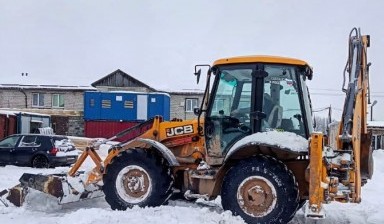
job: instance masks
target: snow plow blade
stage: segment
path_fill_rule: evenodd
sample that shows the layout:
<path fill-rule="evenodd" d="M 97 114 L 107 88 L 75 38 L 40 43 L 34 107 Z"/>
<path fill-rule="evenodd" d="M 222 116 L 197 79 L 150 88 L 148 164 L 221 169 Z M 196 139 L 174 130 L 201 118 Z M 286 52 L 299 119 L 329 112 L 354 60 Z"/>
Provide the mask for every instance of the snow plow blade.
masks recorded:
<path fill-rule="evenodd" d="M 69 177 L 65 174 L 53 174 L 49 175 L 35 174 L 24 173 L 19 180 L 20 184 L 10 189 L 7 198 L 11 203 L 18 207 L 22 206 L 25 198 L 29 191 L 29 189 L 33 189 L 44 193 L 52 196 L 58 199 L 58 203 L 62 204 L 79 201 L 85 199 L 103 196 L 100 186 L 93 184 L 85 186 L 83 181 L 80 176 L 73 177 Z"/>

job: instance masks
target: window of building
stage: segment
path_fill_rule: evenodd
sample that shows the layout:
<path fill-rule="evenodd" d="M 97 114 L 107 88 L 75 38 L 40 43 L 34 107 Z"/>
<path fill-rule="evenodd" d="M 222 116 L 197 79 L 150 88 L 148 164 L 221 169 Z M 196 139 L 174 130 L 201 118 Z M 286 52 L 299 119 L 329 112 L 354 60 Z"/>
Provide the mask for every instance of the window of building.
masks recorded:
<path fill-rule="evenodd" d="M 52 107 L 56 107 L 63 108 L 64 106 L 64 94 L 53 94 L 52 97 Z"/>
<path fill-rule="evenodd" d="M 193 109 L 198 107 L 198 99 L 196 98 L 187 98 L 185 101 L 185 111 L 188 112 L 193 112 Z"/>
<path fill-rule="evenodd" d="M 224 108 L 224 99 L 215 99 L 212 110 L 212 112 L 219 112 L 220 109 Z"/>
<path fill-rule="evenodd" d="M 32 106 L 35 107 L 43 107 L 44 105 L 44 94 L 42 93 L 33 93 L 32 96 Z"/>

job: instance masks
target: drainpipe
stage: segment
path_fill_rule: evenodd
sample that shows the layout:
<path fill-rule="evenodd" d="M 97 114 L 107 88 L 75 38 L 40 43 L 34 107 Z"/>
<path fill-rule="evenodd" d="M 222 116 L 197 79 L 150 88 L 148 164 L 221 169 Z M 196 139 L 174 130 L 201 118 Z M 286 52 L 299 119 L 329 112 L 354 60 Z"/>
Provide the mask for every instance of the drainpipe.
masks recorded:
<path fill-rule="evenodd" d="M 18 90 L 24 94 L 25 98 L 25 108 L 28 108 L 27 103 L 27 95 L 24 90 L 23 88 L 19 88 Z"/>

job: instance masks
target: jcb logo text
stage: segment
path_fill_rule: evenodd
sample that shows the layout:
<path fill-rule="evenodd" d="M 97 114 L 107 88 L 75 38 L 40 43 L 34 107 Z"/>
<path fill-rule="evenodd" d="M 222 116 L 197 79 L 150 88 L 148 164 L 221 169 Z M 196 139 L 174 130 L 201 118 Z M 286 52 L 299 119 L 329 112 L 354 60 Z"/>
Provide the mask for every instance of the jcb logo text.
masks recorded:
<path fill-rule="evenodd" d="M 182 126 L 170 128 L 166 129 L 166 133 L 167 137 L 170 137 L 180 135 L 193 133 L 193 126 L 191 125 L 185 125 L 187 126 Z"/>

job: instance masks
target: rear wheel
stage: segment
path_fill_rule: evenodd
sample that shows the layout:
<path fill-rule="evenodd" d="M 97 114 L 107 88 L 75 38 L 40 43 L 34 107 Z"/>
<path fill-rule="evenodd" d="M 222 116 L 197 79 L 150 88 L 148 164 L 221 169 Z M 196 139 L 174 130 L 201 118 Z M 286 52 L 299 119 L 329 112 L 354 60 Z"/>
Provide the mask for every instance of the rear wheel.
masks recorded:
<path fill-rule="evenodd" d="M 273 158 L 262 156 L 258 156 L 241 161 L 229 170 L 224 178 L 221 195 L 222 197 L 222 205 L 225 210 L 231 210 L 235 215 L 239 215 L 248 223 L 287 223 L 292 219 L 298 207 L 299 201 L 298 186 L 293 174 L 283 163 Z"/>
<path fill-rule="evenodd" d="M 106 201 L 109 203 L 112 209 L 124 210 L 133 207 L 135 204 L 141 207 L 150 206 L 158 206 L 165 203 L 171 193 L 172 177 L 170 173 L 170 169 L 162 158 L 148 151 L 141 149 L 134 149 L 125 151 L 115 157 L 111 164 L 107 166 L 107 172 L 103 178 L 104 184 L 103 189 Z"/>
<path fill-rule="evenodd" d="M 49 167 L 49 163 L 48 158 L 42 155 L 36 155 L 32 160 L 32 167 L 37 168 L 47 168 Z"/>

